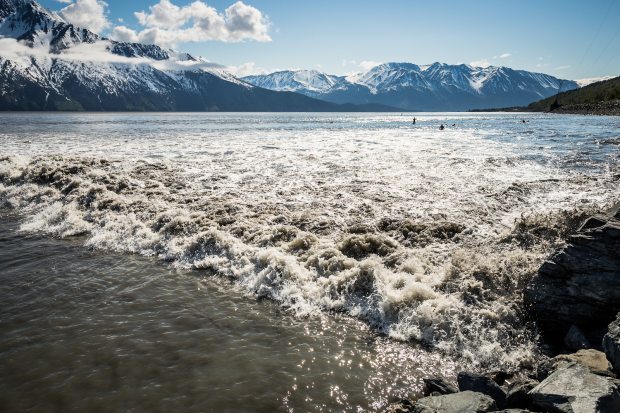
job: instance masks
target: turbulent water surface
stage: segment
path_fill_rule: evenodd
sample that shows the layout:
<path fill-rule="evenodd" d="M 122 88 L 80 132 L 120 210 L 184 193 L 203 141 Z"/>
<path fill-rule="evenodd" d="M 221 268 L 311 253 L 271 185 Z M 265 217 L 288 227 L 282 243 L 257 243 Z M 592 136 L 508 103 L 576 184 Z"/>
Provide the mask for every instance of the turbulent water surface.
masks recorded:
<path fill-rule="evenodd" d="M 274 411 L 376 411 L 391 398 L 419 392 L 421 376 L 452 373 L 455 365 L 476 369 L 528 367 L 536 362 L 536 334 L 523 315 L 520 292 L 540 264 L 587 213 L 620 201 L 620 118 L 610 117 L 485 114 L 419 114 L 415 127 L 408 116 L 389 114 L 0 114 L 0 205 L 2 209 L 2 306 L 0 350 L 10 365 L 0 377 L 12 395 L 0 401 L 28 409 L 95 410 L 109 403 L 118 409 L 204 411 Z"/>

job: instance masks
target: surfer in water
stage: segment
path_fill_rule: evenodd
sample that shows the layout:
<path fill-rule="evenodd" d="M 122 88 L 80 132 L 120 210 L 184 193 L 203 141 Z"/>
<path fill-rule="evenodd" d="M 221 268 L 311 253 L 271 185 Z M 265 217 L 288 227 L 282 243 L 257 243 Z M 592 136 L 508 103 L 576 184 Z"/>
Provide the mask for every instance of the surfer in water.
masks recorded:
<path fill-rule="evenodd" d="M 439 130 L 444 130 L 444 128 L 445 128 L 443 124 L 441 124 L 439 128 Z"/>
<path fill-rule="evenodd" d="M 416 123 L 416 119 L 414 116 L 412 123 L 414 126 Z"/>

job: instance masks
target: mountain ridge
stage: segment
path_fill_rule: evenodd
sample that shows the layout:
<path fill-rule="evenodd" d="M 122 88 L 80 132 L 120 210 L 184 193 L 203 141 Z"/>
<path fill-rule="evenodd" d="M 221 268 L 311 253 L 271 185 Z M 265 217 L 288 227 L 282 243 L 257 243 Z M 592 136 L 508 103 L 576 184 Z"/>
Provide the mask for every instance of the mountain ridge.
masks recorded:
<path fill-rule="evenodd" d="M 523 105 L 556 94 L 560 85 L 564 90 L 577 88 L 578 84 L 574 81 L 558 79 L 546 74 L 517 70 L 502 66 L 476 67 L 464 64 L 452 65 L 438 62 L 428 65 L 420 65 L 408 62 L 388 62 L 374 67 L 365 72 L 347 76 L 332 75 L 313 70 L 280 71 L 264 75 L 247 76 L 242 79 L 254 85 L 273 90 L 289 90 L 336 103 L 347 101 L 353 103 L 380 103 L 400 107 L 406 110 L 465 110 L 476 108 Z"/>
<path fill-rule="evenodd" d="M 573 90 L 561 93 L 555 96 L 535 102 L 521 109 L 531 111 L 550 111 L 556 113 L 591 114 L 620 116 L 620 76 L 613 78 L 604 80 L 589 84 L 577 90 Z"/>
<path fill-rule="evenodd" d="M 108 39 L 85 28 L 76 27 L 32 0 L 0 0 L 0 110 L 181 111 L 376 111 L 399 110 L 382 104 L 356 105 L 331 103 L 295 93 L 273 91 L 254 86 L 230 74 L 221 66 L 191 55 L 154 45 L 120 42 Z"/>
<path fill-rule="evenodd" d="M 522 106 L 557 93 L 560 83 L 566 89 L 578 88 L 577 82 L 558 79 L 548 75 L 493 66 L 482 68 L 463 64 L 457 65 L 436 62 L 428 66 L 406 62 L 391 62 L 378 65 L 365 72 L 347 76 L 332 75 L 313 70 L 283 71 L 239 78 L 226 71 L 224 67 L 195 56 L 154 45 L 114 41 L 84 28 L 77 27 L 32 0 L 0 0 L 0 110 L 143 110 L 310 111 L 458 111 L 499 107 Z"/>

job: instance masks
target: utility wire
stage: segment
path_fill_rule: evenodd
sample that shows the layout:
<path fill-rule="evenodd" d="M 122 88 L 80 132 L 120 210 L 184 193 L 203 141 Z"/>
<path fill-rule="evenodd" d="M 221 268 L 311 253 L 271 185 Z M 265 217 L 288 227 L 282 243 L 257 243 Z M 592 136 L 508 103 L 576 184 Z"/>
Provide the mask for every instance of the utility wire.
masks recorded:
<path fill-rule="evenodd" d="M 605 47 L 604 47 L 599 55 L 595 61 L 593 61 L 593 67 L 601 59 L 611 44 L 613 43 L 620 32 L 620 26 L 619 26 L 611 37 L 610 40 Z M 610 56 L 605 65 L 606 66 L 609 64 L 614 57 L 618 57 L 620 54 L 620 50 L 617 50 L 616 53 L 611 52 Z M 612 73 L 620 75 L 620 71 L 619 73 Z"/>
<path fill-rule="evenodd" d="M 578 73 L 582 66 L 591 48 L 599 34 L 610 13 L 611 9 L 614 4 L 614 0 L 611 0 L 608 7 L 598 28 L 595 35 L 592 38 L 582 57 L 580 62 L 576 69 L 575 73 Z"/>

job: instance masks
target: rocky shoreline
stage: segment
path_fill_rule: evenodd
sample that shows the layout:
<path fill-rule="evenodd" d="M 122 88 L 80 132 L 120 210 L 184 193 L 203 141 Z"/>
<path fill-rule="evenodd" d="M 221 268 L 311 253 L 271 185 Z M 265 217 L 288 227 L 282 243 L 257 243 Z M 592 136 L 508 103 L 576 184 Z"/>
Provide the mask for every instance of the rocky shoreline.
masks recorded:
<path fill-rule="evenodd" d="M 620 116 L 620 100 L 611 100 L 609 101 L 605 101 L 593 103 L 574 104 L 568 105 L 562 105 L 550 113 L 573 114 L 593 115 L 616 116 Z"/>
<path fill-rule="evenodd" d="M 620 100 L 610 100 L 608 101 L 604 101 L 592 103 L 572 104 L 563 105 L 551 111 L 547 109 L 543 110 L 535 109 L 528 107 L 511 107 L 488 109 L 474 109 L 468 111 L 470 112 L 497 112 L 520 113 L 538 113 L 543 112 L 557 114 L 577 114 L 586 115 L 609 116 L 620 116 Z"/>
<path fill-rule="evenodd" d="M 454 382 L 436 377 L 425 378 L 424 397 L 417 400 L 402 400 L 389 406 L 384 413 L 455 413 L 488 412 L 518 413 L 533 412 L 588 413 L 592 412 L 607 413 L 620 412 L 620 203 L 607 212 L 587 219 L 578 231 L 568 239 L 567 245 L 544 263 L 524 294 L 526 304 L 532 317 L 538 323 L 543 341 L 541 347 L 547 355 L 534 371 L 477 373 L 460 372 Z"/>

